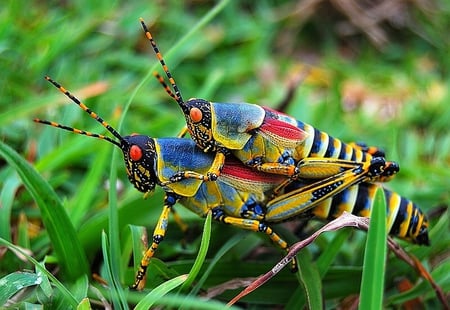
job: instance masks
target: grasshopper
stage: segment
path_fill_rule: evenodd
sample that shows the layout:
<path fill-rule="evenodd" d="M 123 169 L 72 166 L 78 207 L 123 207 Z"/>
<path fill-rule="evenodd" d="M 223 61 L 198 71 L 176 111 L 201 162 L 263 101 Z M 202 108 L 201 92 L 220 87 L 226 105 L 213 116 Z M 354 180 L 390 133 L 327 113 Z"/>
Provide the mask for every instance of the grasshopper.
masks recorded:
<path fill-rule="evenodd" d="M 363 182 L 348 188 L 301 214 L 301 217 L 311 217 L 327 221 L 333 220 L 342 215 L 344 211 L 363 217 L 370 217 L 370 213 L 373 207 L 377 191 L 382 190 L 384 193 L 387 210 L 387 220 L 386 227 L 390 235 L 398 237 L 409 242 L 421 245 L 429 245 L 428 228 L 428 222 L 426 217 L 417 205 L 406 198 L 381 186 L 380 184 L 376 184 Z M 298 182 L 293 182 L 284 190 L 288 192 L 305 185 Z M 285 194 L 284 199 L 288 200 Z"/>
<path fill-rule="evenodd" d="M 252 169 L 235 159 L 228 157 L 220 175 L 216 181 L 210 182 L 196 178 L 186 178 L 173 180 L 173 176 L 181 169 L 203 174 L 209 170 L 214 161 L 213 154 L 203 153 L 191 139 L 171 138 L 153 138 L 143 135 L 122 136 L 115 129 L 58 83 L 47 77 L 45 78 L 110 132 L 116 139 L 45 120 L 35 119 L 36 122 L 67 130 L 77 134 L 89 136 L 107 141 L 121 149 L 123 154 L 128 178 L 135 188 L 146 195 L 154 190 L 157 184 L 165 191 L 164 205 L 153 233 L 152 243 L 143 256 L 133 288 L 143 290 L 146 270 L 159 245 L 163 240 L 167 230 L 169 213 L 173 211 L 174 205 L 178 202 L 199 216 L 204 217 L 210 212 L 214 220 L 248 230 L 265 233 L 281 250 L 288 250 L 288 243 L 271 228 L 270 224 L 290 220 L 321 204 L 325 204 L 342 191 L 349 191 L 361 182 L 370 181 L 382 170 L 379 166 L 386 164 L 383 159 L 372 160 L 371 167 L 362 167 L 367 163 L 360 163 L 358 168 L 353 169 L 354 177 L 348 177 L 348 170 L 309 184 L 302 184 L 296 181 L 290 184 L 291 188 L 283 187 L 284 193 L 272 199 L 273 194 L 286 178 L 281 175 L 274 175 Z M 415 212 L 417 225 L 397 232 L 398 236 L 423 245 L 428 242 L 427 220 L 420 211 Z M 406 221 L 410 222 L 414 220 L 401 217 L 399 221 L 395 221 L 393 227 L 398 227 Z M 370 195 L 366 195 L 369 202 L 372 198 Z M 399 206 L 393 206 L 401 211 Z M 402 211 L 397 214 L 406 213 Z"/>
<path fill-rule="evenodd" d="M 174 178 L 175 180 L 190 177 L 196 177 L 202 180 L 214 180 L 218 177 L 225 162 L 225 158 L 230 153 L 246 165 L 263 172 L 287 176 L 291 179 L 319 179 L 339 173 L 343 170 L 352 170 L 362 162 L 370 162 L 374 155 L 383 157 L 384 153 L 372 152 L 363 146 L 355 144 L 346 144 L 311 126 L 285 114 L 266 107 L 247 103 L 218 103 L 196 98 L 184 101 L 180 91 L 156 43 L 141 17 L 140 21 L 144 31 L 172 87 L 173 91 L 156 72 L 155 75 L 168 93 L 179 105 L 185 117 L 187 126 L 178 136 L 182 137 L 188 132 L 197 145 L 206 152 L 215 152 L 214 162 L 206 174 L 201 174 L 191 171 L 180 171 Z M 373 181 L 389 181 L 399 170 L 398 164 L 394 162 L 389 162 Z M 291 181 L 287 179 L 286 184 Z"/>

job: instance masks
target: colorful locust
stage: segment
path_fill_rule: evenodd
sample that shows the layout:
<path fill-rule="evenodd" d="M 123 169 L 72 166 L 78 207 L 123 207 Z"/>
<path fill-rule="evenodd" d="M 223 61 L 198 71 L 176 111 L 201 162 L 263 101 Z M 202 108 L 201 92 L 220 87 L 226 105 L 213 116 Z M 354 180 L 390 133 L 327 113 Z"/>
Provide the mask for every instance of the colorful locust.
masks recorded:
<path fill-rule="evenodd" d="M 269 225 L 290 220 L 318 206 L 325 205 L 329 202 L 336 203 L 335 197 L 342 191 L 351 193 L 353 189 L 364 188 L 359 182 L 370 181 L 378 176 L 372 172 L 382 170 L 377 166 L 384 165 L 384 160 L 373 160 L 372 167 L 362 168 L 366 163 L 361 163 L 359 168 L 354 169 L 355 178 L 350 178 L 345 174 L 338 174 L 304 185 L 294 180 L 288 192 L 283 186 L 284 193 L 272 199 L 275 190 L 286 180 L 284 176 L 269 174 L 252 169 L 235 159 L 228 157 L 219 177 L 213 182 L 190 178 L 174 181 L 172 177 L 181 169 L 190 170 L 200 174 L 207 173 L 214 161 L 213 154 L 203 153 L 191 139 L 169 138 L 157 139 L 142 135 L 121 136 L 115 129 L 58 83 L 46 77 L 51 83 L 93 118 L 104 126 L 116 139 L 106 136 L 77 129 L 45 120 L 35 119 L 36 122 L 53 126 L 79 134 L 93 137 L 108 141 L 121 149 L 123 153 L 128 179 L 141 192 L 147 194 L 153 191 L 156 185 L 161 186 L 165 192 L 164 205 L 158 221 L 153 233 L 152 244 L 145 253 L 140 265 L 133 288 L 143 289 L 145 274 L 150 261 L 166 233 L 169 214 L 176 201 L 203 218 L 211 211 L 212 219 L 244 229 L 264 233 L 281 249 L 288 250 L 288 245 Z M 428 242 L 427 227 L 428 223 L 425 217 L 417 207 L 412 204 L 413 212 L 406 208 L 401 199 L 388 201 L 390 219 L 392 223 L 391 232 L 396 232 L 397 236 L 423 245 Z M 373 200 L 373 195 L 366 193 L 362 209 L 367 210 Z M 365 186 L 376 190 L 378 185 L 370 184 Z M 399 197 L 396 193 L 391 193 L 395 197 Z M 407 225 L 407 229 L 398 229 Z"/>
<path fill-rule="evenodd" d="M 179 134 L 180 138 L 188 132 L 197 145 L 206 152 L 215 152 L 215 159 L 207 173 L 203 175 L 190 171 L 180 171 L 174 180 L 189 177 L 196 177 L 203 180 L 215 180 L 219 175 L 226 158 L 230 153 L 246 165 L 263 172 L 282 175 L 290 177 L 286 182 L 295 179 L 320 179 L 342 171 L 346 169 L 351 169 L 363 162 L 370 163 L 374 155 L 383 157 L 383 153 L 375 152 L 371 154 L 370 149 L 356 144 L 346 144 L 311 126 L 282 113 L 269 108 L 247 103 L 218 103 L 196 98 L 184 101 L 180 91 L 165 62 L 162 55 L 146 25 L 141 18 L 142 26 L 164 71 L 173 89 L 173 92 L 160 75 L 154 73 L 169 95 L 177 102 L 185 116 L 187 127 Z M 399 171 L 399 165 L 394 162 L 388 162 L 384 169 L 373 181 L 386 181 Z M 352 162 L 354 166 L 343 166 L 341 160 L 347 160 Z"/>
<path fill-rule="evenodd" d="M 396 193 L 384 188 L 379 184 L 367 183 L 364 182 L 357 185 L 352 186 L 328 199 L 318 204 L 313 208 L 301 214 L 301 217 L 311 217 L 327 221 L 330 221 L 342 215 L 344 211 L 363 217 L 370 217 L 370 213 L 373 207 L 377 191 L 382 190 L 384 193 L 387 210 L 387 221 L 386 226 L 389 234 L 419 245 L 429 245 L 428 228 L 428 222 L 425 216 L 418 206 L 414 203 Z M 292 182 L 289 186 L 285 188 L 285 192 L 292 191 L 305 185 L 298 182 Z M 286 194 L 284 199 L 287 199 Z"/>

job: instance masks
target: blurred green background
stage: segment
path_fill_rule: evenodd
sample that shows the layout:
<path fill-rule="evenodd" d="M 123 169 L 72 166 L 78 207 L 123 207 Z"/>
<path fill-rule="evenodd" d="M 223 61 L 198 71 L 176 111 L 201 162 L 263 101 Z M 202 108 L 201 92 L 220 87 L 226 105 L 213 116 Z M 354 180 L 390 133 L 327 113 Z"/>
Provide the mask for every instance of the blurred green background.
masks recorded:
<path fill-rule="evenodd" d="M 345 141 L 361 141 L 385 149 L 388 159 L 399 162 L 402 172 L 389 184 L 389 188 L 416 202 L 430 217 L 432 225 L 448 215 L 450 176 L 449 91 L 450 5 L 445 1 L 393 1 L 380 1 L 223 1 L 217 4 L 211 1 L 5 1 L 0 12 L 0 136 L 3 143 L 10 146 L 30 162 L 55 190 L 67 209 L 93 272 L 98 272 L 101 265 L 101 231 L 108 228 L 108 178 L 110 171 L 111 146 L 106 143 L 33 123 L 32 119 L 37 117 L 100 133 L 106 131 L 43 79 L 48 74 L 71 91 L 112 125 L 117 126 L 125 104 L 130 104 L 120 131 L 123 135 L 136 132 L 156 137 L 175 136 L 185 123 L 179 109 L 150 74 L 156 69 L 162 72 L 137 20 L 141 16 L 148 24 L 185 98 L 200 97 L 219 102 L 251 102 L 278 108 L 293 80 L 307 72 L 307 76 L 285 109 L 291 115 Z M 0 177 L 3 228 L 1 237 L 29 249 L 39 261 L 50 252 L 51 247 L 34 201 L 21 185 L 14 169 L 0 158 Z M 121 235 L 126 224 L 141 225 L 152 228 L 160 211 L 162 200 L 161 189 L 147 201 L 127 182 L 121 159 L 117 156 L 120 220 L 117 227 Z M 235 234 L 246 237 L 228 256 L 228 267 L 242 259 L 242 249 L 254 248 L 266 239 L 214 224 L 212 252 Z M 448 223 L 437 231 L 432 229 L 433 246 L 421 259 L 431 269 L 441 268 L 448 271 Z M 174 224 L 158 256 L 164 261 L 186 259 L 188 269 L 197 248 L 198 237 L 183 250 L 179 242 L 181 234 Z M 252 263 L 228 277 L 220 273 L 212 276 L 211 283 L 217 284 L 232 277 L 257 276 L 279 259 L 279 253 L 267 245 L 269 262 L 260 265 Z M 339 266 L 359 266 L 362 234 L 355 234 L 354 244 L 343 244 L 338 262 Z M 0 271 L 2 276 L 30 266 L 10 253 L 1 252 Z M 249 303 L 285 304 L 292 293 L 268 286 L 267 291 L 278 289 L 275 300 L 260 293 Z M 185 220 L 200 228 L 202 221 L 178 207 Z M 295 278 L 287 272 L 281 279 L 295 282 Z M 200 19 L 214 13 L 213 17 L 199 25 Z M 433 294 L 428 293 L 428 300 L 433 306 Z M 189 31 L 195 31 L 185 40 L 181 40 Z M 406 270 L 413 279 L 418 275 Z"/>

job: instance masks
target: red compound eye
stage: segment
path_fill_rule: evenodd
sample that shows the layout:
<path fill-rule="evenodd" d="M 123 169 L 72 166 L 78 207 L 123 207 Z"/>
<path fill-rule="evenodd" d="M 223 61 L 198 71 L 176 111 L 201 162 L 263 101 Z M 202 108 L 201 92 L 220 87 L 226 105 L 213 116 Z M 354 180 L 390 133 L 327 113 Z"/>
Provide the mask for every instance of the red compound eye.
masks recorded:
<path fill-rule="evenodd" d="M 202 111 L 198 108 L 192 108 L 190 111 L 190 117 L 193 122 L 196 123 L 201 121 L 203 116 L 202 113 Z"/>
<path fill-rule="evenodd" d="M 139 161 L 142 157 L 142 150 L 139 146 L 135 145 L 132 145 L 130 148 L 129 154 L 131 159 L 134 161 Z"/>

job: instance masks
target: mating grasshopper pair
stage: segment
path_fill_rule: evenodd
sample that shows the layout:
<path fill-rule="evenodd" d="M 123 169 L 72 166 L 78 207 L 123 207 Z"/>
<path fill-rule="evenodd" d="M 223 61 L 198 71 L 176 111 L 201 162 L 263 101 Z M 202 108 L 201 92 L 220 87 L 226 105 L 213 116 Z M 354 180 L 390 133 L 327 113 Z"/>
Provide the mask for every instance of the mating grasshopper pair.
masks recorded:
<path fill-rule="evenodd" d="M 287 250 L 289 245 L 269 226 L 273 223 L 285 221 L 309 213 L 324 218 L 340 216 L 325 208 L 348 205 L 355 214 L 367 216 L 373 201 L 374 193 L 381 187 L 371 182 L 387 180 L 398 171 L 398 166 L 379 157 L 374 157 L 358 145 L 347 145 L 310 126 L 281 113 L 249 104 L 218 104 L 199 99 L 189 100 L 185 103 L 145 24 L 141 21 L 145 31 L 173 87 L 174 92 L 160 79 L 166 90 L 180 105 L 186 117 L 189 132 L 193 140 L 177 138 L 158 139 L 140 135 L 122 136 L 111 126 L 56 82 L 47 78 L 56 87 L 100 123 L 117 139 L 76 129 L 56 123 L 37 119 L 35 121 L 108 141 L 122 149 L 129 180 L 138 190 L 146 194 L 154 190 L 157 184 L 165 190 L 164 206 L 153 234 L 152 243 L 144 255 L 133 288 L 143 289 L 143 279 L 151 258 L 166 233 L 169 213 L 177 201 L 201 217 L 212 211 L 213 219 L 248 230 L 263 232 L 282 249 Z M 396 194 L 385 190 L 387 199 L 390 233 L 422 245 L 428 243 L 427 227 L 428 223 L 424 215 L 415 205 Z"/>

